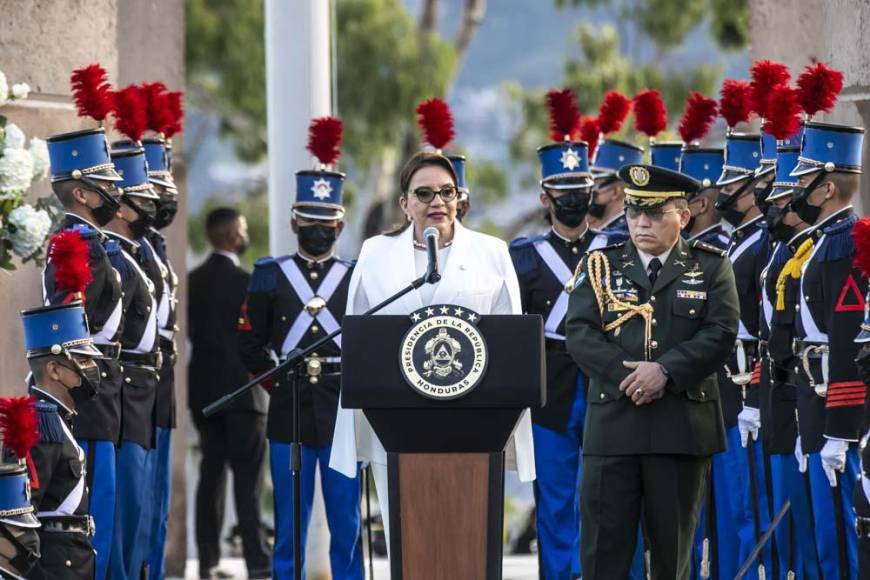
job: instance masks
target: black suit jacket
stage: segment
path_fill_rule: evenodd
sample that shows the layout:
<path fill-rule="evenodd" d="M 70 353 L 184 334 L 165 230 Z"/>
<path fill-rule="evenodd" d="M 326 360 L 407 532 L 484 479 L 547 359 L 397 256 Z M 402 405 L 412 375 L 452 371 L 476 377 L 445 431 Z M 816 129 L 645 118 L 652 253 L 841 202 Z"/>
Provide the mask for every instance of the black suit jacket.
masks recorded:
<path fill-rule="evenodd" d="M 245 300 L 250 274 L 237 266 L 227 257 L 219 254 L 212 254 L 203 264 L 192 271 L 189 276 L 188 319 L 192 352 L 189 368 L 188 406 L 195 415 L 200 416 L 202 408 L 222 396 L 245 384 L 249 379 L 249 374 L 239 355 L 238 322 L 242 305 Z M 267 396 L 261 387 L 257 386 L 234 402 L 228 409 L 234 411 L 245 411 L 265 414 L 267 407 Z"/>

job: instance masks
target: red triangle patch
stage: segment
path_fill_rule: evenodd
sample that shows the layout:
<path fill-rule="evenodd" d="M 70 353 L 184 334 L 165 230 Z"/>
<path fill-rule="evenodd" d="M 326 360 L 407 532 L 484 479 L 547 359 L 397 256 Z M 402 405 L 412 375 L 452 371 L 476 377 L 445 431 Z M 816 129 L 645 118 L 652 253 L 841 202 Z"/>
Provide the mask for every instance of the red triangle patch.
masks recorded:
<path fill-rule="evenodd" d="M 865 308 L 865 300 L 859 289 L 854 277 L 850 274 L 840 292 L 838 300 L 835 308 L 835 312 L 849 312 L 858 311 L 863 312 Z"/>

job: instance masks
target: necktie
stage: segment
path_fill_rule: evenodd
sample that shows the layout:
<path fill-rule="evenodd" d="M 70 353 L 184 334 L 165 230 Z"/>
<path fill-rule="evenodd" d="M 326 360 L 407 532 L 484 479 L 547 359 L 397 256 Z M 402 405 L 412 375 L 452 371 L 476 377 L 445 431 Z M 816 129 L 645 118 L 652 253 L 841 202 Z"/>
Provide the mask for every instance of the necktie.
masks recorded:
<path fill-rule="evenodd" d="M 654 285 L 657 279 L 659 272 L 663 266 L 661 260 L 657 258 L 653 258 L 650 262 L 648 266 L 649 272 L 649 278 L 652 286 Z"/>

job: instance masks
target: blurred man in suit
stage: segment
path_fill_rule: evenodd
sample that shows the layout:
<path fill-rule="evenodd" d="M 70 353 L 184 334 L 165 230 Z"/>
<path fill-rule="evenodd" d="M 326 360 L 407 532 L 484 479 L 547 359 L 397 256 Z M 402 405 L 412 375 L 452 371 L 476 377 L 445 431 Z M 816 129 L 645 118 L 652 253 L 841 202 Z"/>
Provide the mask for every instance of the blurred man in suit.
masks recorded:
<path fill-rule="evenodd" d="M 189 324 L 192 353 L 189 371 L 189 405 L 200 439 L 202 458 L 196 500 L 196 535 L 200 565 L 200 578 L 211 578 L 221 574 L 217 569 L 220 557 L 219 538 L 223 517 L 227 462 L 233 471 L 235 505 L 249 578 L 268 578 L 271 574 L 271 563 L 261 523 L 259 500 L 263 482 L 263 464 L 265 456 L 266 394 L 259 387 L 238 398 L 227 410 L 207 419 L 202 413 L 203 407 L 247 382 L 250 377 L 238 354 L 238 320 L 246 294 L 250 275 L 239 267 L 238 255 L 244 251 L 248 243 L 246 219 L 236 211 L 228 208 L 217 208 L 206 217 L 206 233 L 213 252 L 202 265 L 191 272 L 189 279 Z"/>

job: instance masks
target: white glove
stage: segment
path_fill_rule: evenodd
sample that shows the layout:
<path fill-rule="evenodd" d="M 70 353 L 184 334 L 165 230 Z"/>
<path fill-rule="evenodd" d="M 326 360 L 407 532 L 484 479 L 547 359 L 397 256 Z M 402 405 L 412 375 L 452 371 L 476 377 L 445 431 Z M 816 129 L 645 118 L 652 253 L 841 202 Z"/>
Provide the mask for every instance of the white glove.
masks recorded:
<path fill-rule="evenodd" d="M 738 416 L 738 425 L 742 446 L 747 448 L 749 435 L 751 434 L 754 441 L 758 439 L 758 435 L 761 424 L 760 409 L 749 407 L 744 407 Z"/>
<path fill-rule="evenodd" d="M 803 454 L 802 450 L 801 441 L 801 437 L 797 436 L 794 454 L 797 460 L 799 469 L 799 472 L 804 473 L 807 471 L 807 456 Z"/>
<path fill-rule="evenodd" d="M 849 444 L 849 442 L 835 439 L 827 439 L 820 453 L 823 468 L 832 488 L 837 486 L 837 477 L 836 473 L 845 471 L 846 456 Z"/>

